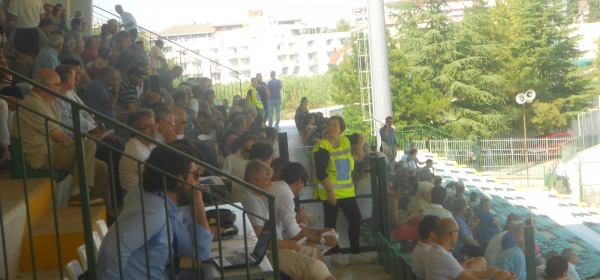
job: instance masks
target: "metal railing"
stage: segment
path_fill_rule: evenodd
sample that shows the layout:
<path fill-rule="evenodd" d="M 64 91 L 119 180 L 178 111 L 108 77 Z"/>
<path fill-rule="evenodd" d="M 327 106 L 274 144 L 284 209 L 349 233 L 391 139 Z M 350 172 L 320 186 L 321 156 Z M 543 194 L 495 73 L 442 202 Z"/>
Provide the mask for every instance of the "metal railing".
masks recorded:
<path fill-rule="evenodd" d="M 214 167 L 147 136 L 86 106 L 71 100 L 20 74 L 4 67 L 0 67 L 0 71 L 8 73 L 25 81 L 40 90 L 71 105 L 73 120 L 72 125 L 59 122 L 32 109 L 0 95 L 7 103 L 16 105 L 15 119 L 18 142 L 22 145 L 22 121 L 21 116 L 24 110 L 44 120 L 45 134 L 49 135 L 48 126 L 53 123 L 58 124 L 65 129 L 71 129 L 76 137 L 73 139 L 76 152 L 75 162 L 77 169 L 79 191 L 81 195 L 81 207 L 82 223 L 87 259 L 88 275 L 89 279 L 96 279 L 96 255 L 93 234 L 90 200 L 87 187 L 90 180 L 87 176 L 94 176 L 85 172 L 84 142 L 86 137 L 81 128 L 81 112 L 87 112 L 94 115 L 97 120 L 154 144 L 186 160 L 227 178 L 258 194 L 267 198 L 269 217 L 275 217 L 274 197 L 266 192 L 253 186 Z M 21 168 L 25 173 L 22 179 L 26 214 L 26 231 L 27 240 L 30 251 L 33 278 L 38 280 L 38 272 L 40 268 L 36 266 L 36 256 L 48 254 L 37 250 L 34 240 L 33 223 L 31 211 L 30 192 L 28 176 L 28 169 L 24 160 L 21 166 L 13 166 L 13 168 Z M 52 193 L 52 213 L 55 223 L 55 229 L 54 233 L 60 280 L 65 277 L 64 265 L 68 260 L 64 260 L 61 255 L 61 233 L 59 225 L 62 218 L 58 213 L 59 203 L 55 194 L 56 183 L 51 179 Z M 189 184 L 192 190 L 202 191 L 198 186 L 193 186 L 163 170 L 142 161 L 136 160 L 138 167 L 153 169 L 161 174 L 163 188 L 166 193 L 166 178 L 176 179 L 182 184 Z M 118 213 L 117 205 L 115 177 L 112 159 L 108 163 L 109 168 L 110 196 L 108 203 L 114 213 Z M 5 239 L 6 229 L 2 220 L 1 226 L 4 267 L 3 272 L 5 278 L 10 279 L 15 276 L 9 273 L 9 268 L 6 260 L 17 257 L 13 255 L 9 256 L 6 249 L 7 243 L 14 241 Z M 273 276 L 276 280 L 280 278 L 277 244 L 277 237 L 274 233 L 271 238 L 272 246 Z M 98 139 L 90 138 L 98 147 L 102 146 L 108 149 L 110 159 L 120 156 L 132 157 Z M 232 203 L 226 199 L 212 193 L 203 192 L 204 196 L 210 197 L 217 202 L 215 208 L 219 209 L 219 203 Z M 48 151 L 48 164 L 50 171 L 54 171 L 50 159 L 54 156 L 51 152 L 51 139 L 47 136 L 45 140 Z M 119 270 L 122 279 L 123 267 L 120 255 L 122 244 L 117 237 L 117 246 Z M 232 204 L 243 212 L 244 224 L 244 236 L 246 236 L 245 215 L 254 215 L 264 220 L 266 219 Z M 167 229 L 168 235 L 167 241 L 169 245 L 169 259 L 173 260 L 174 256 L 170 246 L 174 239 Z M 170 223 L 166 197 L 163 196 L 167 220 L 165 222 L 168 228 Z M 147 249 L 148 239 L 146 235 L 144 239 L 145 256 L 147 263 L 149 258 Z M 219 256 L 222 257 L 222 237 L 218 235 Z M 113 226 L 118 237 L 120 228 L 118 217 Z M 271 218 L 267 221 L 271 229 L 276 228 L 275 220 Z M 203 266 L 202 262 L 197 262 L 196 271 L 199 273 Z M 217 232 L 221 232 L 219 217 L 217 214 Z M 146 221 L 144 213 L 143 218 L 144 236 L 146 233 Z M 195 216 L 192 220 L 194 229 L 198 225 Z M 245 250 L 248 254 L 248 245 L 245 239 L 244 244 Z M 19 156 L 24 159 L 24 151 L 19 155 L 13 155 L 13 158 Z M 146 270 L 147 278 L 151 278 L 150 271 Z M 142 183 L 141 170 L 137 176 Z M 192 202 L 192 216 L 195 212 L 194 206 Z M 249 278 L 249 269 L 247 265 L 246 272 Z M 221 267 L 221 278 L 225 278 Z M 140 183 L 140 193 L 144 192 Z M 199 256 L 197 246 L 195 256 Z M 142 198 L 142 213 L 144 203 Z M 3 208 L 1 199 L 0 208 Z"/>
<path fill-rule="evenodd" d="M 188 77 L 210 77 L 213 81 L 213 89 L 218 98 L 226 98 L 231 102 L 234 95 L 242 95 L 242 83 L 243 73 L 224 65 L 215 60 L 200 54 L 198 50 L 193 50 L 183 45 L 168 39 L 150 30 L 138 25 L 139 34 L 137 35 L 145 39 L 149 45 L 153 44 L 155 40 L 159 38 L 165 42 L 167 47 L 176 48 L 173 52 L 179 53 L 172 60 L 183 69 L 183 75 Z M 100 26 L 107 21 L 111 19 L 120 19 L 120 16 L 100 7 L 93 5 L 94 25 Z"/>

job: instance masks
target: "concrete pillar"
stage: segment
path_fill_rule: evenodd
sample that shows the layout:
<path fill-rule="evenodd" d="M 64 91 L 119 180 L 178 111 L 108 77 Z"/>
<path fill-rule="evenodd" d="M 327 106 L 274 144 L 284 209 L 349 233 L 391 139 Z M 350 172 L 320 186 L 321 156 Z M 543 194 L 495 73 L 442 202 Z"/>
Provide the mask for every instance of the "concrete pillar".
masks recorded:
<path fill-rule="evenodd" d="M 372 97 L 373 105 L 373 117 L 377 124 L 385 119 L 385 117 L 392 115 L 392 109 L 390 93 L 389 77 L 388 56 L 386 32 L 384 8 L 383 0 L 368 0 L 369 43 L 370 52 L 371 68 Z M 380 137 L 377 137 L 378 145 L 380 145 Z"/>
<path fill-rule="evenodd" d="M 61 0 L 66 9 L 67 9 L 68 21 L 72 18 L 77 10 L 82 11 L 86 23 L 86 28 L 84 31 L 84 36 L 89 36 L 92 34 L 93 10 L 93 4 L 92 0 Z M 68 26 L 71 23 L 67 22 Z"/>

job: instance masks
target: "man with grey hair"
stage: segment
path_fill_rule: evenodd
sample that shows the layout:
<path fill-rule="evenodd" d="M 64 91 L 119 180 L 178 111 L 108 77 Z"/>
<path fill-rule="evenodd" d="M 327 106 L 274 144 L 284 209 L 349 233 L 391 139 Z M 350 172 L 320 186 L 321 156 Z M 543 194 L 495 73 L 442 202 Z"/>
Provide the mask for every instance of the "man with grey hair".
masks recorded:
<path fill-rule="evenodd" d="M 65 133 L 58 122 L 60 118 L 60 114 L 54 103 L 56 96 L 41 88 L 35 87 L 20 103 L 33 111 L 22 110 L 19 116 L 12 119 L 12 136 L 21 139 L 26 164 L 33 169 L 46 169 L 65 170 L 74 177 L 73 181 L 75 185 L 79 184 L 79 176 L 78 165 L 76 161 L 76 150 L 73 138 Z M 109 203 L 108 196 L 109 185 L 108 178 L 108 169 L 105 163 L 95 158 L 96 146 L 94 141 L 87 139 L 83 139 L 85 170 L 88 181 L 89 194 L 93 198 L 102 198 Z M 54 91 L 58 91 L 61 82 L 60 77 L 53 69 L 41 69 L 33 75 L 33 80 Z M 79 203 L 79 194 L 70 198 L 69 203 Z M 48 147 L 46 140 L 50 138 L 50 147 Z M 101 203 L 101 199 L 96 199 L 96 203 Z M 45 118 L 53 121 L 45 122 Z"/>
<path fill-rule="evenodd" d="M 137 27 L 137 23 L 134 17 L 131 13 L 127 12 L 124 11 L 121 5 L 116 5 L 115 7 L 115 11 L 121 16 L 122 26 L 126 32 L 127 31 L 131 35 L 132 41 L 136 42 L 135 41 L 137 37 L 138 33 Z"/>
<path fill-rule="evenodd" d="M 138 187 L 139 179 L 138 161 L 144 162 L 149 156 L 155 145 L 137 135 L 133 135 L 125 145 L 124 154 L 119 163 L 119 177 L 121 184 L 121 186 L 126 192 Z M 154 118 L 154 114 L 152 110 L 148 109 L 141 109 L 129 115 L 127 124 L 138 131 L 142 134 L 152 139 L 156 139 L 157 127 Z"/>
<path fill-rule="evenodd" d="M 428 206 L 431 201 L 431 191 L 433 187 L 433 184 L 429 182 L 420 182 L 418 186 L 417 192 L 411 199 L 407 207 L 407 211 L 417 211 L 423 209 Z"/>
<path fill-rule="evenodd" d="M 39 69 L 45 68 L 48 69 L 55 69 L 60 63 L 58 55 L 63 48 L 64 43 L 64 39 L 62 35 L 57 34 L 53 34 L 49 36 L 47 45 L 43 47 L 35 58 L 33 66 L 33 73 L 37 73 Z"/>
<path fill-rule="evenodd" d="M 458 240 L 458 235 L 459 227 L 455 220 L 450 218 L 442 218 L 437 223 L 435 229 L 436 240 L 427 253 L 425 260 L 425 271 L 426 279 L 487 279 L 493 276 L 497 279 L 506 280 L 515 280 L 514 276 L 507 272 L 493 268 L 485 270 L 485 261 L 481 258 L 477 258 L 466 261 L 461 265 L 453 256 L 449 251 L 454 248 Z"/>
<path fill-rule="evenodd" d="M 496 260 L 500 254 L 504 251 L 503 244 L 503 240 L 508 240 L 508 235 L 513 235 L 508 232 L 518 232 L 523 230 L 524 225 L 520 219 L 517 215 L 511 214 L 507 219 L 504 231 L 497 234 L 491 239 L 485 251 L 484 256 L 489 267 L 493 266 Z M 504 241 L 504 244 L 508 245 L 507 241 Z M 513 240 L 512 236 L 510 240 Z"/>
<path fill-rule="evenodd" d="M 568 263 L 568 267 L 567 274 L 568 278 L 572 279 L 573 280 L 580 280 L 580 278 L 576 270 L 576 265 L 578 261 L 578 256 L 576 252 L 572 249 L 570 248 L 566 248 L 561 252 L 561 256 L 565 257 L 567 259 Z"/>

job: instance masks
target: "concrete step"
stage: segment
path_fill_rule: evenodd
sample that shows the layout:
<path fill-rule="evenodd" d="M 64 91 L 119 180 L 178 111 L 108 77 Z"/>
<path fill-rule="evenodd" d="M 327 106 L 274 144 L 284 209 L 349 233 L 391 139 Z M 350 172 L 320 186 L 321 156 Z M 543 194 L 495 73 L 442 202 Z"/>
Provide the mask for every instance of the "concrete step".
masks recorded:
<path fill-rule="evenodd" d="M 26 226 L 27 217 L 24 188 L 22 179 L 14 180 L 10 178 L 10 170 L 5 170 L 0 173 L 0 204 L 2 208 L 2 214 L 5 236 L 0 236 L 0 239 L 5 237 L 7 257 L 8 271 L 11 278 L 19 272 L 19 260 L 22 247 L 23 233 L 27 231 Z M 51 198 L 51 182 L 49 178 L 40 178 L 38 179 L 26 179 L 28 189 L 32 223 L 36 224 L 50 208 Z M 5 278 L 4 256 L 0 253 L 0 278 Z M 0 241 L 0 252 L 2 252 L 2 244 Z"/>
<path fill-rule="evenodd" d="M 33 226 L 33 244 L 35 251 L 35 255 L 36 269 L 42 270 L 58 268 L 59 264 L 58 257 L 58 251 L 54 216 L 53 211 L 49 210 L 39 222 Z M 69 261 L 79 259 L 76 250 L 77 247 L 84 244 L 83 221 L 80 207 L 66 207 L 57 209 L 61 257 L 64 265 Z M 33 269 L 31 260 L 30 245 L 28 232 L 24 232 L 23 237 L 23 244 L 21 252 L 20 271 L 28 271 Z M 96 221 L 100 219 L 106 220 L 106 205 L 91 206 L 91 217 L 92 221 Z M 94 231 L 96 229 L 94 224 Z"/>

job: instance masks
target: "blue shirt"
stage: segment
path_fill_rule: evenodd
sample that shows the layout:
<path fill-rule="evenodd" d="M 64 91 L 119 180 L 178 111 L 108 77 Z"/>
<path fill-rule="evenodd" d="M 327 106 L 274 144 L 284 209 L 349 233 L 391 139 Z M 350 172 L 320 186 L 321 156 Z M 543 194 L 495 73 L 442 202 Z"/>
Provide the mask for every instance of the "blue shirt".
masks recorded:
<path fill-rule="evenodd" d="M 119 228 L 119 236 L 121 251 L 117 251 L 117 234 L 115 226 L 111 227 L 104 239 L 98 254 L 97 267 L 97 279 L 119 279 L 119 253 L 121 258 L 123 271 L 123 279 L 147 279 L 146 260 L 142 217 L 145 216 L 149 266 L 151 279 L 166 279 L 165 272 L 169 259 L 169 249 L 166 220 L 171 223 L 171 238 L 177 235 L 177 246 L 179 255 L 194 258 L 195 250 L 193 239 L 194 233 L 193 221 L 191 211 L 184 209 L 178 209 L 172 201 L 167 198 L 168 218 L 165 209 L 165 203 L 162 193 L 156 194 L 148 192 L 143 192 L 142 196 L 126 204 L 118 218 Z M 212 239 L 212 234 L 202 226 L 196 225 L 195 230 L 198 236 L 197 243 L 199 255 L 197 259 L 204 260 L 209 259 Z M 145 212 L 141 210 L 141 199 L 143 199 Z"/>
<path fill-rule="evenodd" d="M 111 91 L 107 85 L 105 85 L 103 81 L 99 79 L 95 79 L 92 83 L 91 82 L 85 90 L 81 95 L 81 98 L 86 105 L 91 108 L 111 118 L 116 119 L 116 113 L 111 103 L 113 93 Z"/>
<path fill-rule="evenodd" d="M 281 100 L 281 94 L 282 84 L 280 80 L 276 79 L 273 79 L 269 81 L 267 87 L 269 91 L 269 100 Z"/>
<path fill-rule="evenodd" d="M 509 272 L 515 273 L 519 280 L 526 280 L 526 263 L 524 254 L 520 248 L 515 246 L 506 250 L 499 255 L 495 262 L 495 266 L 499 269 L 505 270 Z"/>
<path fill-rule="evenodd" d="M 475 212 L 475 216 L 480 220 L 476 228 L 476 231 L 478 235 L 479 240 L 486 241 L 490 240 L 494 235 L 500 232 L 500 227 L 495 226 L 492 224 L 495 218 L 490 212 L 479 208 L 476 208 Z"/>
<path fill-rule="evenodd" d="M 58 54 L 55 49 L 49 46 L 44 46 L 39 52 L 34 61 L 33 66 L 32 73 L 36 73 L 40 69 L 45 68 L 54 70 L 60 63 L 58 56 Z"/>
<path fill-rule="evenodd" d="M 473 239 L 472 233 L 468 225 L 467 225 L 464 217 L 461 217 L 453 213 L 453 216 L 458 225 L 459 229 L 459 236 L 457 242 L 455 246 L 455 250 L 459 251 L 466 243 L 462 240 L 467 237 Z"/>
<path fill-rule="evenodd" d="M 395 148 L 396 144 L 395 130 L 391 126 L 388 130 L 386 134 L 385 130 L 386 128 L 385 126 L 379 129 L 382 142 L 383 142 L 387 145 L 392 148 Z"/>

